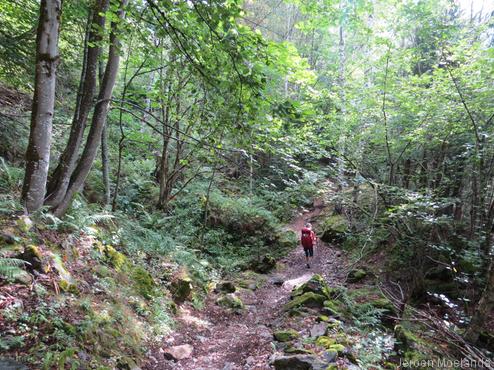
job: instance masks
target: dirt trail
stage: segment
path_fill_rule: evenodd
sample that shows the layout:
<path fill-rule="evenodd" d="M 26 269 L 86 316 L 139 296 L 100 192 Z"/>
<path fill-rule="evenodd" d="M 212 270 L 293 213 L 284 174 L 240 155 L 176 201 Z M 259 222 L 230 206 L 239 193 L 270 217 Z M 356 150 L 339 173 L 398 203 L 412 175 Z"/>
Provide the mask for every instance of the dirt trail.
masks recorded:
<path fill-rule="evenodd" d="M 335 247 L 321 243 L 315 250 L 315 255 L 310 269 L 306 269 L 302 248 L 297 248 L 281 261 L 282 269 L 267 276 L 267 282 L 257 290 L 241 290 L 238 294 L 247 308 L 240 314 L 231 313 L 215 304 L 215 296 L 211 296 L 202 310 L 196 310 L 189 306 L 182 307 L 178 320 L 178 330 L 165 339 L 164 348 L 185 344 L 193 345 L 193 352 L 190 357 L 176 362 L 165 360 L 161 350 L 151 355 L 146 369 L 210 370 L 271 369 L 269 362 L 273 352 L 271 327 L 276 327 L 282 316 L 282 306 L 289 301 L 290 292 L 294 285 L 298 285 L 310 279 L 312 275 L 317 273 L 323 275 L 330 284 L 342 281 L 343 276 L 342 267 L 344 263 L 343 258 Z M 320 213 L 323 207 L 316 208 L 296 218 L 287 228 L 298 233 L 304 223 Z M 283 279 L 283 286 L 275 285 L 273 281 Z"/>

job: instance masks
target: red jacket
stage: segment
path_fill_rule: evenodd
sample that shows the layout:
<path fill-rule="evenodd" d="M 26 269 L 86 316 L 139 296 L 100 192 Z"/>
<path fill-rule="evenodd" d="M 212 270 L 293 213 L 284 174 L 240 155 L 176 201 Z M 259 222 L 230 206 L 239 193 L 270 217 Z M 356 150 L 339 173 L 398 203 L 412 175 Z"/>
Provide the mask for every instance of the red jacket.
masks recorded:
<path fill-rule="evenodd" d="M 303 227 L 301 231 L 301 243 L 304 248 L 310 248 L 314 246 L 315 245 L 316 237 L 315 232 L 310 229 L 306 227 Z"/>

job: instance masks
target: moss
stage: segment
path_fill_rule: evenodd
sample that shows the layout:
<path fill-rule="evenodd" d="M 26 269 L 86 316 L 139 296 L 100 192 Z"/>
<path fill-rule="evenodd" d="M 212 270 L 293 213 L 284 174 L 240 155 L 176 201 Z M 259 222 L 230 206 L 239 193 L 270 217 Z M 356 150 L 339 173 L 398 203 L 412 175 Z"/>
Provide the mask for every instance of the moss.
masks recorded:
<path fill-rule="evenodd" d="M 294 297 L 293 300 L 285 305 L 284 308 L 286 311 L 303 306 L 310 307 L 321 308 L 323 307 L 323 303 L 326 299 L 326 297 L 322 295 L 312 292 L 308 292 L 298 296 Z"/>
<path fill-rule="evenodd" d="M 367 276 L 367 272 L 365 270 L 361 269 L 354 269 L 350 271 L 348 275 L 348 282 L 353 283 L 354 283 L 358 282 L 362 280 Z"/>
<path fill-rule="evenodd" d="M 183 302 L 191 297 L 193 288 L 191 278 L 184 272 L 172 282 L 170 289 L 172 295 L 175 301 L 179 303 Z"/>
<path fill-rule="evenodd" d="M 323 241 L 327 242 L 340 241 L 344 239 L 345 234 L 348 230 L 349 225 L 345 217 L 338 215 L 331 215 L 323 220 L 320 224 L 317 231 Z"/>
<path fill-rule="evenodd" d="M 329 317 L 325 315 L 319 315 L 317 319 L 318 322 L 327 322 L 329 321 Z"/>
<path fill-rule="evenodd" d="M 132 278 L 134 282 L 134 286 L 139 294 L 148 299 L 152 298 L 156 293 L 155 291 L 156 285 L 151 275 L 144 268 L 140 267 L 135 267 L 132 272 Z"/>
<path fill-rule="evenodd" d="M 313 351 L 302 348 L 290 347 L 289 347 L 283 352 L 290 354 L 304 354 L 313 355 L 314 353 Z"/>
<path fill-rule="evenodd" d="M 328 349 L 333 345 L 336 344 L 335 338 L 334 340 L 333 338 L 326 336 L 321 336 L 319 337 L 318 337 L 315 343 L 319 346 Z"/>
<path fill-rule="evenodd" d="M 325 296 L 328 300 L 332 295 L 332 291 L 324 279 L 320 274 L 316 274 L 311 277 L 311 279 L 297 288 L 292 291 L 292 297 L 296 297 L 308 292 L 312 292 L 316 294 Z"/>
<path fill-rule="evenodd" d="M 341 303 L 334 300 L 325 300 L 323 304 L 324 307 L 326 311 L 333 316 L 341 316 L 342 314 L 342 310 Z"/>
<path fill-rule="evenodd" d="M 244 305 L 241 299 L 233 294 L 227 294 L 218 298 L 216 302 L 219 305 L 226 308 L 235 309 L 243 309 Z"/>
<path fill-rule="evenodd" d="M 117 251 L 113 246 L 109 245 L 108 245 L 104 247 L 104 252 L 111 264 L 115 269 L 115 270 L 120 271 L 125 270 L 128 266 L 129 268 L 130 264 L 126 256 L 120 252 Z"/>
<path fill-rule="evenodd" d="M 287 342 L 298 338 L 300 334 L 296 331 L 292 329 L 287 329 L 289 330 L 282 330 L 274 332 L 273 335 L 276 340 L 280 342 Z"/>
<path fill-rule="evenodd" d="M 344 351 L 345 349 L 345 347 L 341 344 L 333 344 L 327 349 L 330 351 L 332 351 L 340 353 Z"/>

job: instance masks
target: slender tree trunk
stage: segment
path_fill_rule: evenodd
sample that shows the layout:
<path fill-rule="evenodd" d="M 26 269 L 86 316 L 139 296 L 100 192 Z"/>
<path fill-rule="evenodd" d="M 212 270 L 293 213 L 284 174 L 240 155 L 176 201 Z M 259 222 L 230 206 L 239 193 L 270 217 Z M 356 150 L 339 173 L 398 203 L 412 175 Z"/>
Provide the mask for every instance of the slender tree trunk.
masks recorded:
<path fill-rule="evenodd" d="M 104 29 L 105 21 L 104 13 L 108 8 L 109 0 L 98 0 L 93 13 L 88 40 L 87 58 L 83 66 L 81 78 L 82 82 L 82 94 L 80 100 L 80 106 L 76 108 L 68 141 L 57 167 L 53 173 L 49 184 L 46 204 L 56 208 L 64 198 L 69 186 L 70 180 L 76 165 L 88 117 L 93 105 L 93 101 L 96 89 L 97 79 L 98 61 L 101 51 L 101 43 L 102 37 L 101 30 Z"/>
<path fill-rule="evenodd" d="M 82 187 L 95 159 L 101 139 L 102 132 L 106 121 L 112 95 L 118 72 L 120 57 L 120 44 L 118 36 L 118 24 L 113 23 L 110 38 L 109 54 L 101 87 L 98 96 L 92 119 L 91 127 L 88 135 L 85 147 L 80 160 L 72 176 L 66 193 L 62 201 L 52 209 L 55 216 L 60 216 L 64 214 L 69 206 L 72 199 L 76 192 Z M 123 19 L 125 15 L 125 7 L 128 0 L 121 0 L 118 15 L 119 20 Z"/>
<path fill-rule="evenodd" d="M 480 332 L 485 328 L 488 321 L 488 318 L 494 308 L 494 260 L 491 260 L 486 285 L 480 300 L 477 305 L 476 309 L 471 319 L 470 324 L 465 334 L 465 339 L 475 344 L 478 341 Z"/>
<path fill-rule="evenodd" d="M 111 201 L 111 197 L 110 180 L 109 176 L 110 172 L 109 161 L 108 136 L 107 128 L 108 124 L 106 121 L 102 132 L 101 141 L 102 173 L 102 177 L 104 188 L 104 204 L 109 205 Z M 99 75 L 100 87 L 103 81 L 104 73 L 103 61 L 100 59 L 99 66 Z"/>
<path fill-rule="evenodd" d="M 42 0 L 40 6 L 40 13 L 37 34 L 37 39 L 35 83 L 32 108 L 30 133 L 29 142 L 26 154 L 26 169 L 23 186 L 22 200 L 28 212 L 32 212 L 38 209 L 43 205 L 49 166 L 52 128 L 52 124 L 54 112 L 56 80 L 56 74 L 59 57 L 58 43 L 59 37 L 60 20 L 62 9 L 62 0 Z"/>

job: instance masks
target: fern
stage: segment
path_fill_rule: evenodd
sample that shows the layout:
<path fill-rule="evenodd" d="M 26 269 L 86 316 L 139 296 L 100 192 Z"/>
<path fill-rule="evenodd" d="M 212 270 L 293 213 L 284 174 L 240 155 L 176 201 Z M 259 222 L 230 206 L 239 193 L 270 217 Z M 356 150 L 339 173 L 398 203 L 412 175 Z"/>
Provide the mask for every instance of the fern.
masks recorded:
<path fill-rule="evenodd" d="M 6 278 L 10 279 L 16 276 L 23 271 L 20 267 L 24 265 L 24 264 L 28 264 L 28 262 L 18 259 L 12 258 L 8 258 L 0 257 L 0 277 Z"/>

